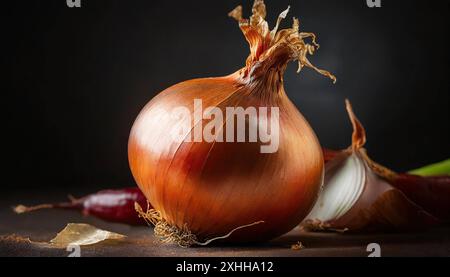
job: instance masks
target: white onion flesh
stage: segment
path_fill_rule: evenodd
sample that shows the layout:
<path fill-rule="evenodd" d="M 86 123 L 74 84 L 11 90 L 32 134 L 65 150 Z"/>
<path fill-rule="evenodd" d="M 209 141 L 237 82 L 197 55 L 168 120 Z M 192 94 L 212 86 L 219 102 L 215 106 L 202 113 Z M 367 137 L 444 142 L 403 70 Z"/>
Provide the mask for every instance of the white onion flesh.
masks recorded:
<path fill-rule="evenodd" d="M 325 179 L 323 191 L 320 195 L 314 207 L 306 219 L 317 220 L 324 222 L 331 220 L 335 220 L 346 214 L 353 206 L 362 194 L 366 179 L 365 162 L 354 153 L 333 168 L 328 171 L 327 172 Z"/>

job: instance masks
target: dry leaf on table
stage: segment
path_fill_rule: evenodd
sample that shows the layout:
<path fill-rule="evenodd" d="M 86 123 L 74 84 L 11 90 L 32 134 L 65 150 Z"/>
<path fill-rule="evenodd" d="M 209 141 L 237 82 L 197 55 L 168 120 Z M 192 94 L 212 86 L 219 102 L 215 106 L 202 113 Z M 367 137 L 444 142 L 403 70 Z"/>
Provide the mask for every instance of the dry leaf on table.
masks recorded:
<path fill-rule="evenodd" d="M 100 229 L 88 224 L 81 224 L 69 223 L 66 227 L 53 238 L 48 244 L 49 247 L 64 248 L 70 245 L 79 245 L 79 246 L 95 244 L 107 240 L 119 240 L 125 238 L 126 236 L 116 233 Z"/>

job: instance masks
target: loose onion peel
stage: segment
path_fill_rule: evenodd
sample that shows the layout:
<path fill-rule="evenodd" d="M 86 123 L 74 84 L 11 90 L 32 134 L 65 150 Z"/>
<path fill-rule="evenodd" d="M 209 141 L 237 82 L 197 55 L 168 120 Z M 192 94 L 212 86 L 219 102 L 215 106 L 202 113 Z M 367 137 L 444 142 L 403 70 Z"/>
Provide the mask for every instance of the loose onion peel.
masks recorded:
<path fill-rule="evenodd" d="M 441 220 L 422 207 L 423 201 L 416 202 L 408 198 L 422 189 L 417 186 L 408 193 L 408 189 L 403 188 L 399 189 L 398 182 L 400 175 L 371 160 L 363 147 L 366 141 L 366 133 L 364 128 L 353 112 L 350 102 L 346 99 L 346 107 L 353 126 L 352 145 L 348 149 L 341 151 L 325 151 L 325 156 L 327 161 L 324 187 L 313 209 L 301 226 L 307 230 L 356 231 L 402 230 L 406 231 L 421 229 L 437 225 Z M 449 194 L 448 182 L 443 195 L 448 200 Z M 449 201 L 439 201 L 448 206 Z"/>

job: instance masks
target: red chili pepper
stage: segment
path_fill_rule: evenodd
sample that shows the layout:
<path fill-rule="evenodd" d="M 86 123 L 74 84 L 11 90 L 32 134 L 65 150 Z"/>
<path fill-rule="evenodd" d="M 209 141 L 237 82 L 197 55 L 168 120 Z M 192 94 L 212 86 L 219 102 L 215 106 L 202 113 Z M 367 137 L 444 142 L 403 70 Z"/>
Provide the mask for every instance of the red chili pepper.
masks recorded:
<path fill-rule="evenodd" d="M 20 213 L 24 213 L 47 208 L 72 209 L 80 210 L 84 215 L 92 215 L 107 221 L 123 223 L 133 225 L 146 225 L 145 221 L 141 218 L 139 218 L 137 212 L 135 211 L 134 204 L 136 202 L 142 207 L 147 207 L 147 200 L 138 187 L 129 187 L 131 188 L 103 190 L 77 199 L 71 197 L 71 202 L 67 202 L 52 204 L 46 204 L 30 207 L 20 205 L 14 208 L 15 212 Z"/>

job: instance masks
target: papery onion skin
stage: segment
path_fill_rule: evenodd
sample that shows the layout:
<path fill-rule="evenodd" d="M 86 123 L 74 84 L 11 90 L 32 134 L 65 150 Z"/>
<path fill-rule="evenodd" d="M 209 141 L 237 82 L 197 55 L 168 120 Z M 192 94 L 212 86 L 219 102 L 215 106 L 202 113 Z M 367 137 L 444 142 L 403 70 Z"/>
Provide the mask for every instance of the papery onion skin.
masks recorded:
<path fill-rule="evenodd" d="M 388 180 L 390 184 L 401 191 L 410 199 L 422 207 L 422 208 L 442 221 L 450 222 L 450 176 L 429 176 L 425 177 L 409 174 L 401 174 L 399 173 Z"/>
<path fill-rule="evenodd" d="M 224 235 L 234 228 L 262 220 L 264 223 L 241 229 L 230 236 L 227 241 L 249 242 L 267 240 L 287 232 L 297 225 L 309 212 L 315 201 L 323 180 L 323 159 L 321 147 L 311 127 L 286 95 L 283 86 L 283 73 L 289 60 L 298 59 L 306 66 L 313 67 L 299 51 L 305 47 L 295 28 L 288 32 L 295 44 L 285 42 L 274 49 L 268 47 L 271 42 L 267 33 L 263 36 L 259 27 L 246 26 L 244 21 L 240 21 L 240 26 L 251 46 L 251 54 L 245 67 L 229 76 L 214 78 L 195 79 L 177 84 L 163 91 L 146 105 L 136 120 L 131 132 L 128 145 L 130 168 L 140 188 L 155 209 L 160 212 L 163 219 L 177 228 L 187 228 L 201 240 Z M 260 153 L 261 143 L 187 142 L 179 143 L 171 138 L 169 134 L 173 127 L 183 123 L 161 112 L 160 107 L 168 111 L 175 107 L 184 106 L 192 110 L 194 99 L 202 99 L 204 108 L 211 106 L 219 107 L 225 115 L 225 107 L 278 107 L 280 122 L 279 148 L 277 152 L 269 154 Z M 252 20 L 265 19 L 255 11 Z M 327 72 L 314 67 L 319 73 L 335 78 Z M 254 1 L 260 11 L 261 1 Z M 208 122 L 203 119 L 203 127 Z"/>
<path fill-rule="evenodd" d="M 425 229 L 438 224 L 439 220 L 411 200 L 401 191 L 394 187 L 384 179 L 374 173 L 369 164 L 365 161 L 365 157 L 359 153 L 354 153 L 365 163 L 366 171 L 366 179 L 363 192 L 358 200 L 348 212 L 343 216 L 327 223 L 335 229 L 348 229 L 348 231 L 407 231 Z"/>
<path fill-rule="evenodd" d="M 450 176 L 421 176 L 405 173 L 399 173 L 385 169 L 375 172 L 380 178 L 387 182 L 393 187 L 399 190 L 412 201 L 431 214 L 440 220 L 446 222 L 450 222 Z M 323 150 L 324 160 L 326 164 L 334 161 L 339 158 L 342 153 L 346 153 L 349 149 L 341 150 L 333 150 L 325 148 Z M 380 165 L 377 165 L 377 168 L 386 168 Z"/>
<path fill-rule="evenodd" d="M 342 208 L 342 203 L 334 204 L 330 202 L 318 201 L 312 211 L 302 223 L 303 228 L 310 230 L 354 231 L 407 231 L 425 229 L 437 225 L 442 222 L 436 215 L 438 207 L 448 207 L 447 199 L 449 194 L 448 181 L 442 179 L 436 180 L 430 179 L 426 182 L 416 179 L 417 183 L 412 182 L 411 177 L 404 179 L 405 174 L 400 175 L 372 161 L 363 147 L 366 141 L 366 135 L 364 127 L 357 118 L 352 109 L 350 102 L 346 99 L 346 106 L 353 127 L 352 146 L 342 151 L 335 151 L 327 149 L 323 150 L 326 163 L 324 190 L 321 194 L 326 195 L 328 188 L 336 188 L 327 185 L 340 185 L 336 183 L 329 182 L 338 171 L 347 159 L 354 158 L 358 159 L 362 162 L 365 176 L 360 183 L 355 183 L 355 188 L 361 184 L 363 191 L 359 195 L 358 200 L 342 215 L 331 218 L 325 218 L 329 211 L 337 211 Z M 356 175 L 361 168 L 346 168 L 346 170 L 352 170 Z M 437 195 L 431 192 L 431 188 L 442 193 L 442 195 Z M 441 211 L 439 215 L 445 215 L 446 211 Z M 438 200 L 438 203 L 432 203 L 432 199 Z M 341 187 L 346 186 L 342 183 Z"/>

